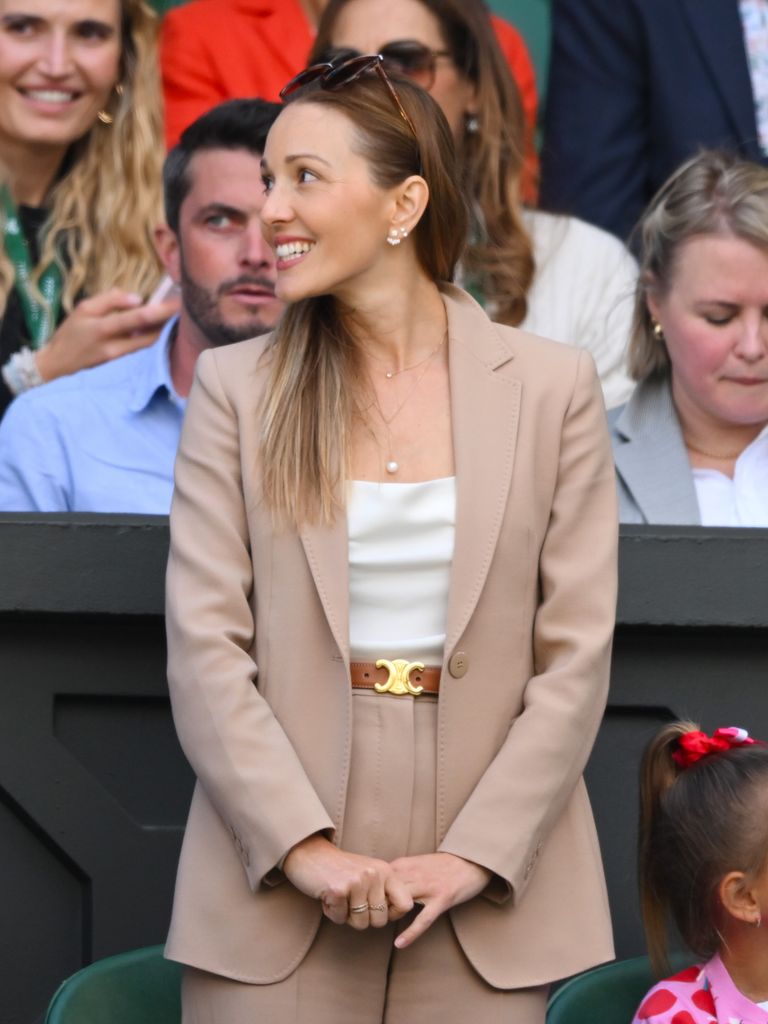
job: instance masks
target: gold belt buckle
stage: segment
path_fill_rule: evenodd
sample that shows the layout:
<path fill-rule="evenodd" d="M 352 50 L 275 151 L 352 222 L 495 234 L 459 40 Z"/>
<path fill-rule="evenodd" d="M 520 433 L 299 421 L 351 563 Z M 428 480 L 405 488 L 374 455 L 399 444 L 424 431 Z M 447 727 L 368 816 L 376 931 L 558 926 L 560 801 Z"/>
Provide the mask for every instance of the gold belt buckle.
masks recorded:
<path fill-rule="evenodd" d="M 388 693 L 394 695 L 410 695 L 417 696 L 423 692 L 423 686 L 414 686 L 410 681 L 410 672 L 415 671 L 423 671 L 425 667 L 424 663 L 418 662 L 409 662 L 403 659 L 396 659 L 392 661 L 385 659 L 380 659 L 375 662 L 376 668 L 386 668 L 389 673 L 389 679 L 384 683 L 374 683 L 374 689 L 381 694 Z"/>

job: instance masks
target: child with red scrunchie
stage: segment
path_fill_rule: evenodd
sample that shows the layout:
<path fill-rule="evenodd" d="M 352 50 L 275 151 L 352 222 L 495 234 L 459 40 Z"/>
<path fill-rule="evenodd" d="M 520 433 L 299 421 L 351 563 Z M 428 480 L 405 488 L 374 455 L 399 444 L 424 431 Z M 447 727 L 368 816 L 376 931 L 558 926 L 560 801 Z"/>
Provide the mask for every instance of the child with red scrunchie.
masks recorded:
<path fill-rule="evenodd" d="M 743 728 L 720 728 L 710 737 L 691 722 L 678 722 L 663 728 L 645 751 L 641 768 L 640 869 L 642 912 L 651 961 L 660 975 L 667 969 L 667 927 L 671 918 L 685 943 L 702 962 L 658 983 L 644 996 L 632 1024 L 768 1024 L 768 746 L 751 739 Z"/>

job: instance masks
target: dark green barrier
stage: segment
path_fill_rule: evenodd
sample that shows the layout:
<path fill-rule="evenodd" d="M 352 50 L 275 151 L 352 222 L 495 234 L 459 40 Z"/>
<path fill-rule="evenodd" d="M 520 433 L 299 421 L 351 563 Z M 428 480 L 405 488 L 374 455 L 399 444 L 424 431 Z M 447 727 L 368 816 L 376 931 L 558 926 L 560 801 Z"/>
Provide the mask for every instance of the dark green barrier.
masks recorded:
<path fill-rule="evenodd" d="M 167 520 L 128 516 L 18 516 L 0 515 L 0 956 L 0 1021 L 4 1024 L 29 1024 L 40 1014 L 60 981 L 92 959 L 163 940 L 168 919 L 175 867 L 192 779 L 173 733 L 165 681 L 165 651 L 162 612 Z M 643 952 L 635 892 L 636 765 L 644 743 L 661 723 L 675 716 L 698 718 L 707 729 L 735 723 L 768 740 L 768 643 L 768 531 L 638 528 L 626 528 L 621 541 L 620 596 L 610 703 L 587 774 L 605 859 L 619 954 L 624 957 Z"/>

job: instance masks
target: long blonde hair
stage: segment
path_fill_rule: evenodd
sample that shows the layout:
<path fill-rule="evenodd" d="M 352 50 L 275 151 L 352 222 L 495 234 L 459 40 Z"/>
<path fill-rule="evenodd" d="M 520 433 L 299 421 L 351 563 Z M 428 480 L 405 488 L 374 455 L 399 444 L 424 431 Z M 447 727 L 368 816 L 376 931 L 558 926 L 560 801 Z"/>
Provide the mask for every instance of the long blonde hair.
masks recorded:
<path fill-rule="evenodd" d="M 332 295 L 324 295 L 288 305 L 265 355 L 269 359 L 268 378 L 261 413 L 261 462 L 264 496 L 277 524 L 298 526 L 307 521 L 331 522 L 343 502 L 343 484 L 348 471 L 349 439 L 355 418 L 361 415 L 363 398 L 359 350 L 348 320 Z M 351 120 L 357 133 L 356 148 L 367 160 L 372 181 L 383 189 L 394 187 L 413 174 L 422 174 L 429 188 L 429 202 L 411 237 L 420 266 L 434 282 L 450 281 L 466 240 L 467 210 L 457 182 L 453 142 L 448 124 L 436 103 L 425 92 L 405 78 L 391 76 L 401 102 L 415 128 L 415 135 L 399 115 L 378 76 L 368 75 L 335 92 L 307 88 L 290 99 L 292 103 L 311 103 L 336 109 Z"/>
<path fill-rule="evenodd" d="M 115 286 L 147 295 L 160 278 L 160 265 L 152 240 L 153 228 L 162 221 L 161 171 L 163 158 L 162 113 L 156 45 L 157 17 L 144 0 L 120 0 L 122 49 L 120 71 L 121 94 L 114 90 L 106 110 L 114 120 L 110 126 L 97 120 L 86 135 L 72 145 L 65 158 L 61 176 L 50 192 L 50 215 L 47 219 L 40 268 L 57 259 L 65 265 L 62 308 L 69 313 L 79 295 L 96 293 Z M 0 246 L 0 317 L 14 283 L 14 266 Z"/>
<path fill-rule="evenodd" d="M 476 131 L 467 129 L 459 145 L 459 169 L 464 193 L 471 206 L 475 227 L 462 258 L 468 277 L 477 278 L 484 296 L 494 306 L 494 319 L 514 326 L 522 323 L 527 313 L 527 296 L 533 281 L 535 266 L 532 241 L 523 222 L 520 192 L 520 182 L 524 159 L 525 121 L 518 90 L 496 38 L 486 5 L 477 0 L 420 0 L 439 22 L 454 64 L 473 84 L 477 91 Z M 320 20 L 317 37 L 310 56 L 311 63 L 330 50 L 335 21 L 341 10 L 351 0 L 330 0 Z"/>

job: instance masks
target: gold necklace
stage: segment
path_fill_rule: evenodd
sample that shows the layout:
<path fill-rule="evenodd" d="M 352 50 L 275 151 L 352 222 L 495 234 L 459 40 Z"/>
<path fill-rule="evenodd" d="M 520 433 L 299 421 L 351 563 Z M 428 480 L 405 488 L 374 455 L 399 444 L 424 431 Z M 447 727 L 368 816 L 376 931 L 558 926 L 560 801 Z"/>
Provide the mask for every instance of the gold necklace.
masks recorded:
<path fill-rule="evenodd" d="M 731 453 L 719 454 L 708 451 L 694 445 L 684 435 L 684 440 L 687 448 L 692 452 L 717 461 L 731 461 L 737 458 L 743 450 L 743 448 Z"/>
<path fill-rule="evenodd" d="M 391 380 L 401 374 L 418 368 L 431 359 L 442 346 L 445 340 L 445 335 L 439 343 L 424 357 L 417 362 L 399 369 L 385 371 L 384 375 L 387 380 Z M 382 362 L 373 356 L 374 361 Z"/>
<path fill-rule="evenodd" d="M 393 475 L 399 471 L 400 463 L 395 459 L 391 450 L 391 432 L 390 427 L 392 423 L 402 410 L 413 395 L 426 374 L 433 359 L 442 347 L 447 337 L 447 329 L 441 340 L 428 356 L 413 367 L 424 364 L 424 368 L 413 385 L 406 394 L 405 398 L 397 405 L 394 412 L 388 416 L 384 415 L 374 386 L 373 393 L 374 401 L 372 403 L 384 425 L 387 436 L 387 442 L 386 446 L 388 455 L 385 461 L 386 472 Z M 405 372 L 401 370 L 396 372 Z"/>

